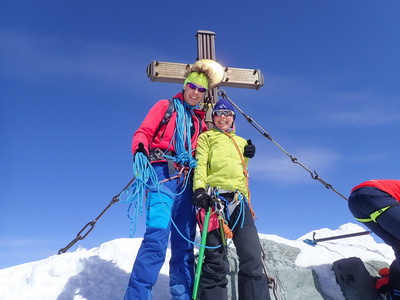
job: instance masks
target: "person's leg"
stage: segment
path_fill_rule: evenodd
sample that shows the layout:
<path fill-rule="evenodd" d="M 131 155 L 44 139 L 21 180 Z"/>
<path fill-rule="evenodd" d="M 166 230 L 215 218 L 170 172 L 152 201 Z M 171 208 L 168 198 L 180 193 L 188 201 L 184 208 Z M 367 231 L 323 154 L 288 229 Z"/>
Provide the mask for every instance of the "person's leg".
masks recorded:
<path fill-rule="evenodd" d="M 394 300 L 400 300 L 400 272 L 397 266 L 396 261 L 393 261 L 390 267 L 388 288 L 387 299 Z"/>
<path fill-rule="evenodd" d="M 172 298 L 174 300 L 186 300 L 191 299 L 194 276 L 194 263 L 193 242 L 195 238 L 196 227 L 195 210 L 192 204 L 192 187 L 189 182 L 183 193 L 175 198 L 172 215 L 171 234 L 171 248 L 170 271 L 170 286 Z M 176 192 L 179 192 L 182 187 L 182 180 L 177 182 L 177 187 Z"/>
<path fill-rule="evenodd" d="M 372 221 L 363 223 L 366 226 L 378 236 L 387 244 L 393 248 L 395 255 L 398 269 L 400 270 L 400 206 L 397 201 L 388 194 L 375 188 L 362 188 L 357 190 L 351 194 L 348 200 L 348 205 L 351 212 L 356 218 L 364 219 L 369 218 L 372 213 L 380 209 L 391 205 L 395 205 L 384 212 L 376 219 L 376 223 Z"/>
<path fill-rule="evenodd" d="M 170 233 L 168 210 L 172 202 L 171 198 L 164 194 L 155 192 L 150 192 L 147 200 L 148 204 L 147 217 L 147 228 L 141 245 L 134 263 L 127 290 L 125 296 L 124 300 L 131 300 L 135 299 L 146 300 L 151 299 L 152 288 L 157 280 L 159 272 L 165 260 L 166 250 L 168 245 L 169 231 Z"/>
<path fill-rule="evenodd" d="M 376 222 L 373 221 L 362 223 L 378 236 L 387 244 L 393 248 L 396 259 L 391 265 L 390 269 L 387 299 L 394 300 L 400 300 L 400 216 L 400 207 L 395 199 L 388 194 L 375 188 L 361 188 L 351 194 L 348 200 L 349 209 L 356 218 L 365 219 L 369 218 L 372 213 L 378 210 L 391 205 L 395 205 L 381 214 L 376 218 Z"/>
<path fill-rule="evenodd" d="M 170 195 L 170 190 L 168 185 L 163 185 L 160 189 L 156 188 L 149 191 L 146 201 L 146 230 L 144 237 L 133 266 L 127 290 L 125 296 L 124 300 L 147 300 L 152 298 L 152 288 L 157 281 L 159 272 L 165 261 L 166 249 L 167 249 L 170 230 L 170 222 L 171 210 L 173 199 Z M 153 165 L 159 181 L 169 177 L 168 171 L 168 167 L 166 163 L 158 163 Z"/>
<path fill-rule="evenodd" d="M 270 300 L 268 279 L 263 269 L 262 252 L 258 234 L 248 205 L 244 205 L 242 213 L 239 206 L 238 206 L 233 213 L 229 223 L 231 227 L 239 217 L 239 221 L 233 230 L 233 239 L 239 259 L 238 288 L 239 292 L 239 300 L 245 300 L 249 299 L 256 300 Z M 240 222 L 244 216 L 244 223 Z"/>
<path fill-rule="evenodd" d="M 228 280 L 226 276 L 229 271 L 228 261 L 226 255 L 224 255 L 222 247 L 216 248 L 206 248 L 204 258 L 202 272 L 200 280 L 199 297 L 200 300 L 228 300 L 227 289 Z M 221 239 L 219 229 L 216 229 L 208 232 L 206 245 L 209 247 L 215 247 L 221 245 Z"/>

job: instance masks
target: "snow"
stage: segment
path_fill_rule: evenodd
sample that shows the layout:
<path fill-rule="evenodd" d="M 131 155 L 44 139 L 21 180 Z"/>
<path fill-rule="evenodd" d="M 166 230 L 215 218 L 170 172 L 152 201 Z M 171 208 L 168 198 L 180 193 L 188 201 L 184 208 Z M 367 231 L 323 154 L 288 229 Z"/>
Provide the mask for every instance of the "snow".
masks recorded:
<path fill-rule="evenodd" d="M 76 251 L 52 256 L 45 259 L 0 270 L 0 299 L 5 300 L 27 299 L 54 300 L 72 299 L 76 300 L 91 299 L 122 299 L 128 282 L 131 269 L 142 239 L 137 237 L 132 239 L 117 239 L 105 243 L 96 248 L 90 249 L 78 248 Z M 322 283 L 324 291 L 335 299 L 344 299 L 335 280 L 333 272 L 327 265 L 339 259 L 356 256 L 361 258 L 365 262 L 373 260 L 382 261 L 390 264 L 394 259 L 392 248 L 374 240 L 373 236 L 367 235 L 321 242 L 314 246 L 307 245 L 304 240 L 313 238 L 313 231 L 295 240 L 289 240 L 275 235 L 265 234 L 260 234 L 260 238 L 270 240 L 297 248 L 301 251 L 295 262 L 299 267 L 310 268 L 314 269 Z M 355 224 L 349 223 L 341 226 L 335 230 L 324 228 L 315 231 L 315 239 L 365 231 L 365 229 Z M 167 252 L 167 258 L 159 276 L 159 280 L 154 288 L 153 299 L 163 299 L 168 292 L 168 261 L 171 253 Z"/>

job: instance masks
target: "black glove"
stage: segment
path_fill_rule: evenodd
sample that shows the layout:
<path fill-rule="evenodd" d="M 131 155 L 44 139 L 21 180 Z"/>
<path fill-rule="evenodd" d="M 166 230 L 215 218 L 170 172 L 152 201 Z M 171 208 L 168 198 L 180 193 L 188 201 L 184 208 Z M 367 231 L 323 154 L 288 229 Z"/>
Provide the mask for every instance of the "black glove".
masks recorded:
<path fill-rule="evenodd" d="M 138 153 L 142 153 L 147 157 L 145 158 L 149 158 L 149 156 L 147 150 L 145 148 L 143 143 L 139 142 L 138 147 L 135 152 L 134 156 Z"/>
<path fill-rule="evenodd" d="M 206 208 L 211 206 L 211 198 L 206 192 L 204 188 L 199 188 L 194 191 L 192 199 L 192 203 L 196 206 L 202 208 Z"/>
<path fill-rule="evenodd" d="M 255 155 L 256 149 L 255 145 L 253 145 L 250 139 L 246 142 L 248 143 L 244 148 L 244 154 L 243 152 L 244 157 L 253 158 Z"/>

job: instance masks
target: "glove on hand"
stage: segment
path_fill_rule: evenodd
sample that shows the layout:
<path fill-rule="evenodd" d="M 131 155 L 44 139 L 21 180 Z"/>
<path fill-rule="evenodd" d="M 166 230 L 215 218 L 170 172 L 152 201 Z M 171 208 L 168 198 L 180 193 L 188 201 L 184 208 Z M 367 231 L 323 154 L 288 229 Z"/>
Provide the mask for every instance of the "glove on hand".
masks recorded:
<path fill-rule="evenodd" d="M 144 144 L 140 142 L 138 145 L 138 147 L 135 152 L 134 156 L 136 156 L 137 153 L 142 153 L 147 157 L 145 158 L 149 158 L 149 156 L 146 149 L 145 150 Z"/>
<path fill-rule="evenodd" d="M 256 148 L 255 145 L 253 145 L 250 139 L 246 142 L 248 143 L 244 148 L 244 154 L 243 152 L 244 157 L 253 158 L 255 155 Z"/>
<path fill-rule="evenodd" d="M 194 191 L 192 199 L 192 203 L 196 206 L 202 208 L 206 208 L 211 206 L 211 198 L 206 192 L 204 188 L 199 188 Z"/>

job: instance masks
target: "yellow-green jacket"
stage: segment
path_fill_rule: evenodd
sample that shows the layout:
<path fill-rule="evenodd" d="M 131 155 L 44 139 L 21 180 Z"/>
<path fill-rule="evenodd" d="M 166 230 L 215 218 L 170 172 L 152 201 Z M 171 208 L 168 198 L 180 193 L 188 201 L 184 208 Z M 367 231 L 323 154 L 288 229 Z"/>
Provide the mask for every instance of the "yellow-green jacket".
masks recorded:
<path fill-rule="evenodd" d="M 224 133 L 216 129 L 211 129 L 199 135 L 197 143 L 196 152 L 197 166 L 194 171 L 193 191 L 199 188 L 206 188 L 207 183 L 211 186 L 230 191 L 238 191 L 248 198 L 248 191 L 246 182 L 246 178 L 243 171 L 243 164 L 238 151 L 230 137 Z M 245 139 L 236 135 L 233 130 L 229 135 L 236 141 L 242 157 L 244 148 L 248 143 Z M 244 161 L 247 169 L 249 158 L 244 157 Z"/>

